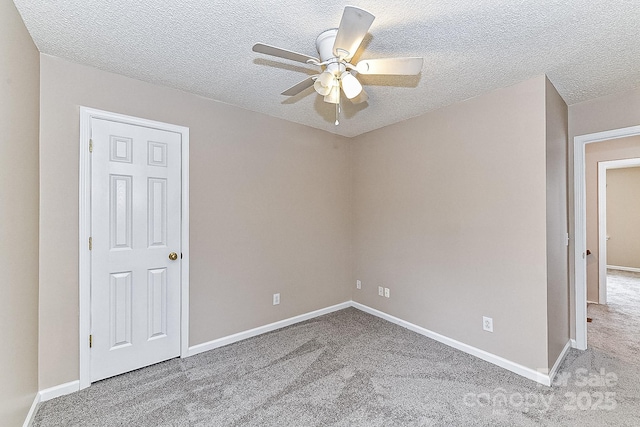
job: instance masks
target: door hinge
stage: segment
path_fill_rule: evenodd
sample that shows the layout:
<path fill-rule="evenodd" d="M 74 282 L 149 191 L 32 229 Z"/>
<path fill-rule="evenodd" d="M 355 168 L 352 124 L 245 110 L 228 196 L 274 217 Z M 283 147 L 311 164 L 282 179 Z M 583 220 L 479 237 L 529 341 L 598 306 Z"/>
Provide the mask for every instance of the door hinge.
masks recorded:
<path fill-rule="evenodd" d="M 89 237 L 89 250 L 92 250 L 92 237 Z"/>
<path fill-rule="evenodd" d="M 89 347 L 92 348 L 92 335 L 90 335 L 89 338 Z"/>
<path fill-rule="evenodd" d="M 93 144 L 92 139 L 90 139 L 89 144 L 89 152 L 92 153 L 93 149 Z"/>

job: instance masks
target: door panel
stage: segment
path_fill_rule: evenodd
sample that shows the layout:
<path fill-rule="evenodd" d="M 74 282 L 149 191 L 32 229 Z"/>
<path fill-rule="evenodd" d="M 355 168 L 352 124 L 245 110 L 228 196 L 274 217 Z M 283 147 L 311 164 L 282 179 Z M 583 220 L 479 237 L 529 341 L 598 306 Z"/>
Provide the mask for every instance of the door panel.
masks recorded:
<path fill-rule="evenodd" d="M 91 353 L 91 381 L 95 381 L 175 357 L 180 354 L 180 258 L 171 261 L 168 257 L 170 252 L 180 253 L 181 199 L 181 136 L 177 133 L 93 118 L 91 122 L 93 149 L 91 157 L 91 231 L 93 247 L 91 253 L 91 331 L 93 338 Z"/>
<path fill-rule="evenodd" d="M 148 244 L 149 247 L 167 247 L 166 236 L 167 221 L 166 218 L 167 209 L 166 202 L 166 191 L 167 183 L 165 179 L 149 178 L 148 189 L 148 235 L 149 239 Z"/>
<path fill-rule="evenodd" d="M 109 221 L 111 241 L 111 249 L 132 249 L 132 223 L 133 219 L 132 210 L 132 176 L 110 175 L 110 181 L 111 185 L 110 192 L 111 199 L 110 202 L 110 214 Z"/>
<path fill-rule="evenodd" d="M 166 302 L 167 293 L 166 284 L 166 278 L 167 276 L 165 268 L 148 270 L 148 300 L 149 304 L 148 311 L 148 324 L 149 330 L 148 335 L 148 339 L 166 337 L 166 321 L 167 323 Z"/>
<path fill-rule="evenodd" d="M 109 319 L 110 323 L 109 327 L 111 342 L 110 350 L 120 347 L 131 345 L 132 329 L 132 309 L 131 305 L 132 293 L 132 276 L 131 272 L 124 272 L 110 275 L 110 291 L 109 310 L 110 308 Z"/>

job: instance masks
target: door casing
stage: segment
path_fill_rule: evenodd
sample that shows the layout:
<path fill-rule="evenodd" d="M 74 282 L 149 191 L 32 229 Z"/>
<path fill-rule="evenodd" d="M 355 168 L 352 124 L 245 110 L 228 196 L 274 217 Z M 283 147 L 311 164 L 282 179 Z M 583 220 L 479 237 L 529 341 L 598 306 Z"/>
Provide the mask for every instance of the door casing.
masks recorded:
<path fill-rule="evenodd" d="M 91 231 L 91 161 L 89 149 L 91 134 L 91 119 L 95 118 L 174 132 L 181 134 L 181 190 L 182 194 L 181 207 L 181 234 L 182 264 L 180 282 L 181 306 L 180 323 L 181 321 L 180 355 L 185 358 L 188 354 L 189 320 L 189 162 L 189 128 L 85 107 L 80 107 L 80 135 L 79 202 L 79 382 L 80 390 L 90 385 L 91 370 L 89 341 L 91 314 L 90 286 L 91 280 L 91 268 L 89 242 Z"/>

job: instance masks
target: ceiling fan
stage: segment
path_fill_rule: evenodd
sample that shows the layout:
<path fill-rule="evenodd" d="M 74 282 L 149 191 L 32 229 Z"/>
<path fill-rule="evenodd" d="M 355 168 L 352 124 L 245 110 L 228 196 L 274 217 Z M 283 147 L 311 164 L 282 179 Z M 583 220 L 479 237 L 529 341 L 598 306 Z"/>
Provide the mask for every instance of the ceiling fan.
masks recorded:
<path fill-rule="evenodd" d="M 366 102 L 369 97 L 356 77 L 357 74 L 396 75 L 416 75 L 420 73 L 423 65 L 423 57 L 404 57 L 361 60 L 355 65 L 350 62 L 361 44 L 375 18 L 371 13 L 353 6 L 346 6 L 340 22 L 339 28 L 326 30 L 319 35 L 316 40 L 316 46 L 319 58 L 261 43 L 254 44 L 252 51 L 321 67 L 322 71 L 285 90 L 282 95 L 293 96 L 312 86 L 318 94 L 324 97 L 324 101 L 336 105 L 336 125 L 339 125 L 338 116 L 340 109 L 341 88 L 345 96 L 354 103 Z"/>

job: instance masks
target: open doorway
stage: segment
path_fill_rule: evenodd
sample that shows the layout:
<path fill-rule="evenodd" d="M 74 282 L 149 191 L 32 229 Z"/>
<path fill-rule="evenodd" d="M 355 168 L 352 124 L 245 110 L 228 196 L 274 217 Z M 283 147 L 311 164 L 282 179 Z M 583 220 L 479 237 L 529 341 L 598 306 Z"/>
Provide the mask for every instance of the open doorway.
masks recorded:
<path fill-rule="evenodd" d="M 590 239 L 588 248 L 587 234 L 588 230 L 598 236 L 597 214 L 594 225 L 593 221 L 587 221 L 587 173 L 586 153 L 587 147 L 602 148 L 604 143 L 615 141 L 622 145 L 629 144 L 628 138 L 635 137 L 640 142 L 640 126 L 636 126 L 574 137 L 574 210 L 575 232 L 574 244 L 575 292 L 575 327 L 576 332 L 575 347 L 584 351 L 587 347 L 587 301 L 599 302 L 599 246 L 597 239 Z M 597 211 L 597 195 L 595 199 L 589 197 L 589 204 Z M 640 157 L 640 155 L 619 155 L 613 159 Z M 597 176 L 597 162 L 593 175 Z M 639 146 L 638 142 L 634 143 Z"/>
<path fill-rule="evenodd" d="M 640 167 L 640 158 L 624 159 L 598 162 L 598 192 L 598 302 L 588 304 L 587 314 L 592 321 L 587 327 L 587 336 L 590 348 L 599 349 L 616 358 L 632 362 L 637 359 L 640 339 Z M 631 137 L 631 140 L 622 139 L 611 142 L 603 142 L 599 152 L 612 155 L 621 156 L 620 147 L 625 148 L 626 152 L 640 151 L 640 137 Z M 590 162 L 589 147 L 587 147 L 587 168 Z M 589 235 L 586 243 L 589 247 Z"/>

